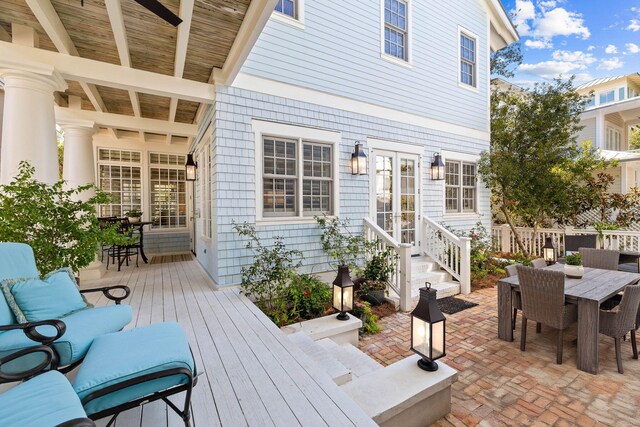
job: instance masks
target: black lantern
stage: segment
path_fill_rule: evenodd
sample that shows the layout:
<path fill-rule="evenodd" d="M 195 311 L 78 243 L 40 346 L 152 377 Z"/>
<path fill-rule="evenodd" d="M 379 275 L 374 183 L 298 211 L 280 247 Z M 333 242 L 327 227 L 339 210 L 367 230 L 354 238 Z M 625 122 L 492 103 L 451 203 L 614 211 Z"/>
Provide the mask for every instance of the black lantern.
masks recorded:
<path fill-rule="evenodd" d="M 445 165 L 442 160 L 441 154 L 434 154 L 434 159 L 431 165 L 431 176 L 432 180 L 444 180 L 445 176 Z"/>
<path fill-rule="evenodd" d="M 367 175 L 367 158 L 362 147 L 362 143 L 356 141 L 355 147 L 351 157 L 351 161 L 352 175 Z"/>
<path fill-rule="evenodd" d="M 411 350 L 423 357 L 417 363 L 420 368 L 427 371 L 435 371 L 439 368 L 435 360 L 445 356 L 445 317 L 440 310 L 437 304 L 436 297 L 437 291 L 431 288 L 431 284 L 426 281 L 426 287 L 420 289 L 420 295 L 418 303 L 416 307 L 411 314 Z"/>
<path fill-rule="evenodd" d="M 187 155 L 186 165 L 185 163 L 186 179 L 188 181 L 196 181 L 196 175 L 197 163 L 194 161 L 192 152 Z"/>
<path fill-rule="evenodd" d="M 354 293 L 353 288 L 354 284 L 351 278 L 348 266 L 344 265 L 338 267 L 338 274 L 333 283 L 333 307 L 341 312 L 337 316 L 337 320 L 349 320 L 349 315 L 345 312 L 353 310 Z"/>
<path fill-rule="evenodd" d="M 547 264 L 548 265 L 555 264 L 557 260 L 556 250 L 555 249 L 552 243 L 552 238 L 548 236 L 545 240 L 545 243 L 542 249 L 543 249 L 543 257 Z"/>

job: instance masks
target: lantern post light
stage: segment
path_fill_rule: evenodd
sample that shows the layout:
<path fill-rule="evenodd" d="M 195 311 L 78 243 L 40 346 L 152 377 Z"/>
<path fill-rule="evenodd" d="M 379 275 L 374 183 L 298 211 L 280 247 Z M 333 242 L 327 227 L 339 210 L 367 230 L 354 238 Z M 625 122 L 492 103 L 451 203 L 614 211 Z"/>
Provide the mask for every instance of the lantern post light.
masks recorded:
<path fill-rule="evenodd" d="M 196 181 L 196 176 L 197 164 L 194 160 L 192 152 L 187 155 L 187 159 L 185 164 L 186 180 L 189 181 Z"/>
<path fill-rule="evenodd" d="M 442 162 L 442 157 L 439 153 L 435 153 L 433 162 L 431 164 L 431 176 L 432 180 L 445 180 L 445 165 L 443 161 Z"/>
<path fill-rule="evenodd" d="M 551 265 L 556 263 L 557 259 L 557 256 L 556 251 L 552 243 L 552 241 L 551 237 L 546 237 L 544 246 L 543 247 L 543 257 L 547 264 L 547 265 Z"/>
<path fill-rule="evenodd" d="M 352 175 L 367 175 L 367 157 L 362 147 L 364 145 L 358 141 L 356 141 L 354 151 L 351 157 L 351 163 Z"/>
<path fill-rule="evenodd" d="M 439 308 L 436 299 L 437 290 L 431 288 L 431 284 L 426 281 L 426 287 L 420 289 L 420 295 L 418 303 L 416 307 L 411 314 L 411 350 L 422 357 L 417 363 L 418 367 L 426 371 L 435 371 L 439 368 L 435 360 L 445 356 L 445 317 Z"/>
<path fill-rule="evenodd" d="M 345 321 L 349 319 L 347 312 L 353 309 L 354 292 L 353 291 L 354 284 L 350 276 L 349 267 L 346 265 L 342 265 L 338 267 L 338 274 L 333 283 L 333 307 L 340 312 L 336 318 L 339 320 Z"/>

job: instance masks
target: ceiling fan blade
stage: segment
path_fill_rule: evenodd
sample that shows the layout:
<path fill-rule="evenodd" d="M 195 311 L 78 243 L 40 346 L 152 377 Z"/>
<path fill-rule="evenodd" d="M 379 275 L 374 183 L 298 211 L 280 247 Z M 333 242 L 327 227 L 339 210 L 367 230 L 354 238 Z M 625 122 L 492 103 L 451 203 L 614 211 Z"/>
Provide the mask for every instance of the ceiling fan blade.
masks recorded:
<path fill-rule="evenodd" d="M 178 26 L 183 20 L 180 18 L 163 5 L 157 0 L 133 0 L 161 18 L 174 26 Z"/>

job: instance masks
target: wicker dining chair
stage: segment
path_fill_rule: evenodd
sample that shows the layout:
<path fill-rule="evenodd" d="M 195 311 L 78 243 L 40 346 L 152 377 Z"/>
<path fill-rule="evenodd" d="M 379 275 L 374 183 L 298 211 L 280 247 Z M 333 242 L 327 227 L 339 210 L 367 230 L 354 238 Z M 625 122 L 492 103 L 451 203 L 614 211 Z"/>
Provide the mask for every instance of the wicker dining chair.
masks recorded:
<path fill-rule="evenodd" d="M 547 267 L 547 265 L 546 261 L 542 258 L 538 258 L 531 261 L 533 268 L 537 268 L 539 269 Z"/>
<path fill-rule="evenodd" d="M 618 268 L 620 252 L 615 250 L 607 250 L 588 248 L 580 247 L 579 251 L 582 256 L 583 267 L 586 267 L 617 271 Z"/>
<path fill-rule="evenodd" d="M 599 332 L 610 337 L 614 338 L 616 358 L 618 370 L 620 374 L 624 374 L 621 355 L 621 342 L 624 336 L 631 331 L 631 340 L 633 355 L 633 359 L 638 359 L 638 353 L 635 332 L 637 328 L 638 312 L 640 301 L 640 284 L 626 286 L 620 304 L 612 310 L 599 310 L 600 321 Z"/>
<path fill-rule="evenodd" d="M 577 306 L 572 304 L 565 304 L 564 285 L 565 277 L 563 272 L 517 266 L 522 302 L 522 314 L 521 351 L 525 351 L 527 322 L 530 319 L 558 330 L 557 347 L 557 364 L 562 364 L 563 344 L 563 331 L 577 320 Z"/>
<path fill-rule="evenodd" d="M 515 330 L 516 324 L 517 314 L 518 310 L 522 310 L 522 306 L 520 290 L 512 290 L 512 305 L 513 309 L 512 330 Z M 505 269 L 507 277 L 517 276 L 517 266 L 522 264 L 519 263 L 506 266 Z M 536 327 L 536 333 L 541 333 L 541 324 L 537 322 Z"/>

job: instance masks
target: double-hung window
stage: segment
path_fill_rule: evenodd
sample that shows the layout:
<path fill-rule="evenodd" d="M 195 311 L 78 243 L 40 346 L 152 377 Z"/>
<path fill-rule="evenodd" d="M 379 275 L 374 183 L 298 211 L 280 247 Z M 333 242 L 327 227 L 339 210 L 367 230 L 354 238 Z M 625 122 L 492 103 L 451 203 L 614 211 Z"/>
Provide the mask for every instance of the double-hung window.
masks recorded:
<path fill-rule="evenodd" d="M 282 217 L 311 216 L 323 214 L 333 215 L 334 174 L 333 169 L 333 145 L 325 143 L 305 140 L 263 136 L 262 143 L 262 191 L 262 212 L 264 217 Z"/>
<path fill-rule="evenodd" d="M 473 213 L 477 211 L 476 207 L 477 193 L 477 167 L 475 163 L 460 161 L 451 161 L 447 160 L 445 164 L 445 213 Z"/>
<path fill-rule="evenodd" d="M 384 0 L 384 50 L 385 54 L 407 61 L 408 57 L 408 7 L 407 2 L 400 0 Z"/>
<path fill-rule="evenodd" d="M 149 153 L 150 217 L 153 229 L 164 228 L 183 228 L 187 226 L 186 220 L 187 214 L 185 168 L 186 156 L 182 155 L 172 154 Z"/>
<path fill-rule="evenodd" d="M 276 11 L 282 14 L 290 17 L 294 19 L 298 19 L 297 2 L 299 0 L 278 0 L 275 7 L 275 11 Z"/>
<path fill-rule="evenodd" d="M 463 32 L 460 32 L 460 83 L 473 87 L 477 87 L 477 39 Z"/>
<path fill-rule="evenodd" d="M 611 90 L 607 92 L 600 93 L 599 100 L 599 104 L 601 105 L 609 103 L 614 102 L 615 98 L 615 90 Z"/>
<path fill-rule="evenodd" d="M 112 216 L 123 217 L 129 210 L 142 210 L 142 164 L 141 153 L 137 151 L 101 148 L 98 151 L 98 187 L 111 196 L 111 203 L 100 205 L 99 210 L 100 217 Z"/>

